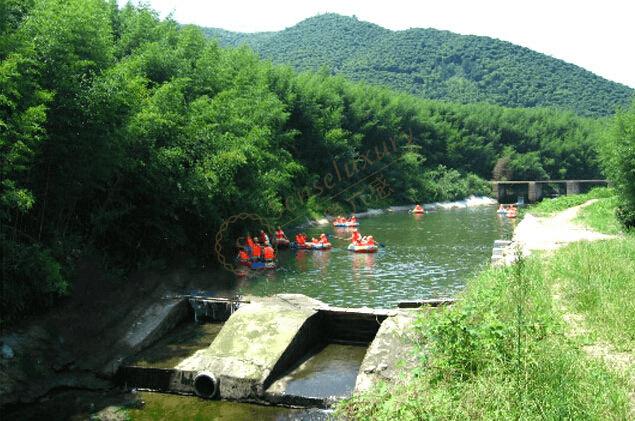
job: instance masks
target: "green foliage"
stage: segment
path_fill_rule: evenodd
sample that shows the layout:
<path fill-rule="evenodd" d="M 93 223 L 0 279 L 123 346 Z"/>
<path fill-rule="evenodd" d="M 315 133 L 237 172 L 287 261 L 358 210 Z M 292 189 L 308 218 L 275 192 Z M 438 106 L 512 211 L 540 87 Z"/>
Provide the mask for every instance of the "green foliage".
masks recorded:
<path fill-rule="evenodd" d="M 544 268 L 537 259 L 511 268 L 489 269 L 470 282 L 459 303 L 447 309 L 421 311 L 415 326 L 416 341 L 421 345 L 419 363 L 412 376 L 390 386 L 383 384 L 341 403 L 336 412 L 349 419 L 406 420 L 433 419 L 624 419 L 629 411 L 628 385 L 625 380 L 607 370 L 604 365 L 585 356 L 575 343 L 565 337 L 560 315 L 553 305 L 550 288 L 551 273 Z"/>
<path fill-rule="evenodd" d="M 529 211 L 533 214 L 539 216 L 547 216 L 567 209 L 576 206 L 580 205 L 592 199 L 605 199 L 615 197 L 615 191 L 610 188 L 595 188 L 585 194 L 582 194 L 563 196 L 551 199 L 547 198 L 537 204 L 532 206 Z"/>
<path fill-rule="evenodd" d="M 421 192 L 420 197 L 434 201 L 453 200 L 457 200 L 465 198 L 471 194 L 481 196 L 485 196 L 491 194 L 491 185 L 474 174 L 463 175 L 458 171 L 453 169 L 449 169 L 441 165 L 435 169 L 427 171 L 423 174 Z M 414 201 L 421 202 L 424 200 L 419 199 Z"/>
<path fill-rule="evenodd" d="M 204 29 L 207 35 L 218 39 L 223 45 L 236 46 L 247 43 L 264 58 L 283 64 L 288 64 L 301 71 L 316 70 L 324 66 L 353 80 L 386 86 L 422 97 L 465 103 L 485 102 L 514 107 L 554 107 L 572 110 L 583 115 L 611 115 L 618 106 L 627 105 L 634 91 L 626 86 L 606 80 L 574 65 L 516 45 L 487 37 L 462 35 L 433 29 L 412 29 L 395 32 L 367 22 L 335 14 L 323 14 L 305 20 L 292 27 L 279 32 L 253 33 L 236 33 L 210 28 Z"/>
<path fill-rule="evenodd" d="M 621 203 L 618 209 L 618 217 L 626 228 L 635 228 L 635 103 L 634 99 L 629 108 L 617 114 L 600 147 L 600 152 L 604 169 L 606 173 L 613 183 L 620 196 Z"/>
<path fill-rule="evenodd" d="M 2 257 L 2 276 L 0 282 L 0 289 L 3 293 L 0 297 L 0 305 L 3 309 L 0 321 L 0 327 L 12 321 L 21 314 L 35 312 L 47 307 L 58 297 L 68 293 L 68 284 L 60 264 L 53 257 L 49 251 L 38 246 L 24 244 L 11 241 L 1 236 L 0 241 L 0 250 Z"/>
<path fill-rule="evenodd" d="M 605 198 L 601 198 L 596 202 L 580 210 L 576 219 L 576 221 L 585 225 L 596 231 L 608 234 L 617 234 L 621 232 L 621 226 L 616 216 L 616 209 L 619 203 L 619 198 L 616 196 Z"/>

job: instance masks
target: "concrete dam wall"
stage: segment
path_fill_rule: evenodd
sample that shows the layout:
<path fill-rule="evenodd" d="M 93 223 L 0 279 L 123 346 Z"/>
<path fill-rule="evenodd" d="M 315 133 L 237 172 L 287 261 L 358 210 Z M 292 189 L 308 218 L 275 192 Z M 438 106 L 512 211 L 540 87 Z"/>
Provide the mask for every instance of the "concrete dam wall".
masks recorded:
<path fill-rule="evenodd" d="M 196 320 L 225 323 L 210 344 L 197 350 L 170 367 L 144 367 L 123 363 L 117 374 L 118 382 L 130 388 L 140 388 L 164 392 L 194 395 L 205 398 L 290 406 L 325 407 L 357 390 L 366 390 L 378 381 L 395 379 L 398 370 L 413 364 L 412 344 L 407 335 L 416 313 L 413 309 L 336 308 L 301 294 L 280 294 L 270 297 L 249 297 L 240 302 L 200 298 L 189 298 Z M 326 388 L 320 393 L 309 388 L 294 387 L 294 374 L 320 362 L 319 355 L 333 353 L 333 346 L 344 346 L 360 357 L 360 361 L 348 368 L 353 380 L 348 388 Z"/>

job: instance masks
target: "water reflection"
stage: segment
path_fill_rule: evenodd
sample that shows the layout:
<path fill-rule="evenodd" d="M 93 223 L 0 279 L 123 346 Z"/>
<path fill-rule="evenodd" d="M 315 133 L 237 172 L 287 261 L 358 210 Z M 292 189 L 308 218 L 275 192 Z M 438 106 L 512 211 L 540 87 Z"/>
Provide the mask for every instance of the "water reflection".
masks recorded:
<path fill-rule="evenodd" d="M 310 252 L 309 250 L 304 250 L 300 249 L 298 250 L 294 250 L 296 266 L 299 271 L 304 272 L 308 271 L 307 260 L 308 260 L 308 256 Z"/>
<path fill-rule="evenodd" d="M 329 265 L 329 261 L 331 253 L 331 250 L 318 250 L 320 251 L 315 251 L 311 254 L 315 267 L 322 275 L 326 275 L 328 273 Z"/>
<path fill-rule="evenodd" d="M 352 257 L 352 262 L 353 276 L 357 275 L 366 274 L 372 275 L 373 271 L 372 270 L 375 263 L 376 253 L 350 253 Z"/>

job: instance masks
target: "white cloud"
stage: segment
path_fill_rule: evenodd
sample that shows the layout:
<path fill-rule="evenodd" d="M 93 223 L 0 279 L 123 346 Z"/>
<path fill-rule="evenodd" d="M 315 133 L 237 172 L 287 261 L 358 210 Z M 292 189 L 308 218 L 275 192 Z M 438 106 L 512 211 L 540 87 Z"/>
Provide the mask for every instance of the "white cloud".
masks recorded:
<path fill-rule="evenodd" d="M 278 0 L 258 1 L 236 0 L 218 2 L 207 0 L 144 0 L 164 16 L 172 12 L 178 22 L 245 32 L 276 31 L 292 26 L 302 20 L 320 13 L 331 12 L 349 15 L 395 30 L 417 27 L 442 29 L 464 34 L 484 35 L 515 43 L 583 67 L 605 78 L 635 87 L 635 55 L 632 50 L 635 39 L 635 3 L 631 0 L 605 0 L 601 1 L 579 0 L 481 0 L 420 0 L 416 1 L 398 0 L 382 1 L 364 0 Z"/>

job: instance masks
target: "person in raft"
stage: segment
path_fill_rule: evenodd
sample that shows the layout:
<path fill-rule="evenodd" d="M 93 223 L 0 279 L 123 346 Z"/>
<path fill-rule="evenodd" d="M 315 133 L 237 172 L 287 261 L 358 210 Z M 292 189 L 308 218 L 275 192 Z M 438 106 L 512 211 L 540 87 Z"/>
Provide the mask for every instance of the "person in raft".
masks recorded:
<path fill-rule="evenodd" d="M 281 240 L 283 239 L 288 240 L 288 239 L 285 234 L 281 228 L 281 226 L 278 226 L 276 232 L 275 231 L 275 236 L 277 240 Z"/>
<path fill-rule="evenodd" d="M 253 250 L 255 243 L 249 232 L 247 232 L 247 234 L 245 238 L 245 243 L 244 247 L 248 254 L 252 255 L 251 254 Z"/>
<path fill-rule="evenodd" d="M 352 244 L 357 245 L 359 245 L 362 238 L 362 236 L 361 235 L 357 229 L 353 229 L 353 231 L 350 238 L 349 238 L 346 240 L 350 240 Z"/>
<path fill-rule="evenodd" d="M 327 235 L 324 233 L 323 232 L 320 236 L 320 238 L 319 242 L 323 244 L 328 244 L 329 242 Z"/>
<path fill-rule="evenodd" d="M 419 204 L 416 204 L 415 209 L 414 207 L 414 212 L 420 213 L 424 212 L 424 208 Z"/>
<path fill-rule="evenodd" d="M 505 208 L 503 204 L 499 204 L 499 206 L 498 211 L 500 212 L 504 212 L 505 210 Z"/>
<path fill-rule="evenodd" d="M 249 255 L 242 247 L 240 250 L 239 248 L 237 259 L 241 262 L 248 262 L 250 259 Z"/>
<path fill-rule="evenodd" d="M 353 223 L 357 222 L 357 219 L 355 215 L 352 215 L 350 219 L 347 221 Z"/>
<path fill-rule="evenodd" d="M 262 248 L 258 241 L 257 237 L 253 242 L 254 242 L 254 244 L 252 248 L 251 256 L 251 260 L 254 261 L 258 261 L 261 259 L 262 255 Z"/>
<path fill-rule="evenodd" d="M 263 250 L 263 257 L 265 262 L 272 262 L 275 258 L 275 252 L 273 248 L 270 244 L 266 244 Z"/>
<path fill-rule="evenodd" d="M 261 230 L 260 233 L 260 241 L 263 246 L 265 246 L 270 243 L 268 235 L 263 231 L 265 230 Z"/>
<path fill-rule="evenodd" d="M 303 233 L 299 233 L 295 235 L 295 240 L 298 246 L 304 246 L 306 242 L 306 237 Z"/>

